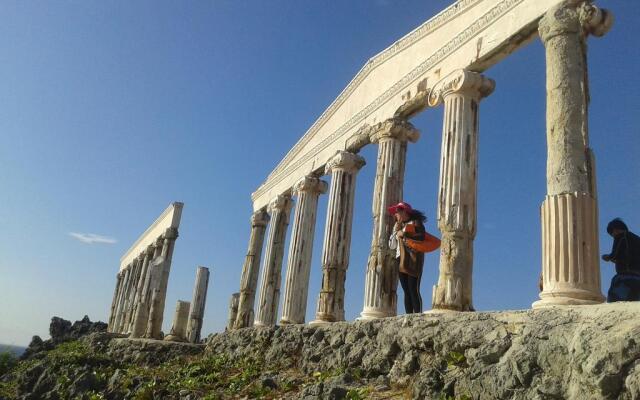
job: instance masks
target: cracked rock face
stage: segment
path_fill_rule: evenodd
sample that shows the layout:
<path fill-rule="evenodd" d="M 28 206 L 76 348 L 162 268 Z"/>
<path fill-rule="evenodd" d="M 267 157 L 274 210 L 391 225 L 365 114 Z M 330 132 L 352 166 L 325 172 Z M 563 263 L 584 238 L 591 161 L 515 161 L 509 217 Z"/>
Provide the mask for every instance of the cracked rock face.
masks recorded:
<path fill-rule="evenodd" d="M 207 351 L 226 354 L 233 358 L 250 357 L 262 358 L 268 364 L 297 368 L 308 375 L 315 371 L 356 370 L 371 381 L 383 378 L 390 386 L 407 388 L 414 398 L 432 398 L 443 394 L 485 399 L 636 399 L 640 396 L 640 303 L 620 303 L 594 306 L 570 307 L 511 312 L 483 313 L 449 313 L 402 316 L 371 321 L 345 322 L 313 327 L 298 325 L 268 328 L 248 328 L 209 336 Z M 322 386 L 308 391 L 320 390 L 319 399 L 324 396 Z"/>

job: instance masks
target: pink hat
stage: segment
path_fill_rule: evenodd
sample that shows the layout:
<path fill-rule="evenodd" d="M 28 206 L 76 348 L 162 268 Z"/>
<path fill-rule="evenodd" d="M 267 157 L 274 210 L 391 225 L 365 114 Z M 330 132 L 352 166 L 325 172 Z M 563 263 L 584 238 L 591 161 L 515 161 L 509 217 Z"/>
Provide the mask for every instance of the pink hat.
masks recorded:
<path fill-rule="evenodd" d="M 411 205 L 405 202 L 400 202 L 396 204 L 391 206 L 387 209 L 390 215 L 391 214 L 396 214 L 399 210 L 403 210 L 407 212 L 411 212 L 413 210 L 412 209 Z"/>

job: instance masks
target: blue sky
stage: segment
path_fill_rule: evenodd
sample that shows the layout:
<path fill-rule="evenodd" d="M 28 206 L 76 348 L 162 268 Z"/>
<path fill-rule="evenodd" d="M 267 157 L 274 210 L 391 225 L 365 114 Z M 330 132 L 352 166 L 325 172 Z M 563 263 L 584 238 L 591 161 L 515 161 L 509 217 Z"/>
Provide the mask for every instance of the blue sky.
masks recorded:
<path fill-rule="evenodd" d="M 50 317 L 107 319 L 120 256 L 172 200 L 185 204 L 169 285 L 164 329 L 169 327 L 177 299 L 190 300 L 197 264 L 212 267 L 203 334 L 224 329 L 230 294 L 238 290 L 242 264 L 249 236 L 250 195 L 368 59 L 451 3 L 439 0 L 355 1 L 110 1 L 22 2 L 0 2 L 0 188 L 0 343 L 27 344 L 34 333 L 46 337 Z M 537 39 L 485 73 L 497 82 L 495 93 L 481 103 L 480 129 L 478 234 L 475 242 L 474 299 L 478 310 L 524 309 L 537 299 L 536 283 L 540 268 L 540 236 L 539 207 L 545 195 L 545 102 L 544 49 Z M 588 40 L 591 91 L 590 136 L 596 156 L 600 206 L 601 254 L 609 250 L 611 242 L 603 229 L 611 218 L 621 215 L 633 230 L 640 231 L 640 157 L 640 117 L 636 18 L 640 13 L 640 2 L 611 0 L 598 3 L 614 12 L 617 23 L 607 36 Z M 405 188 L 406 200 L 429 215 L 428 229 L 434 232 L 442 116 L 442 108 L 428 110 L 411 121 L 423 133 L 419 142 L 409 147 Z M 371 204 L 376 148 L 370 145 L 361 152 L 368 162 L 358 176 L 351 261 L 347 277 L 346 318 L 353 319 L 362 311 L 365 268 L 371 236 Z M 306 320 L 313 319 L 320 282 L 320 258 L 327 198 L 320 199 Z M 438 254 L 428 255 L 421 290 L 427 306 L 437 276 Z M 115 239 L 115 243 L 83 243 L 71 233 L 91 233 Z M 614 267 L 602 263 L 602 288 L 605 293 Z"/>

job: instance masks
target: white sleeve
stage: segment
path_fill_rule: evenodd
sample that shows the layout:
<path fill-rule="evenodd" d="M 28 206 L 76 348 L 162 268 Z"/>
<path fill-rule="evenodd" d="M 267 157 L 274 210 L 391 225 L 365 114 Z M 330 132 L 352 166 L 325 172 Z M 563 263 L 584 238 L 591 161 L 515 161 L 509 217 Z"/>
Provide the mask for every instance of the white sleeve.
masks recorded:
<path fill-rule="evenodd" d="M 398 242 L 395 231 L 394 233 L 391 234 L 391 235 L 388 242 L 389 249 L 393 250 L 397 249 L 398 245 Z"/>

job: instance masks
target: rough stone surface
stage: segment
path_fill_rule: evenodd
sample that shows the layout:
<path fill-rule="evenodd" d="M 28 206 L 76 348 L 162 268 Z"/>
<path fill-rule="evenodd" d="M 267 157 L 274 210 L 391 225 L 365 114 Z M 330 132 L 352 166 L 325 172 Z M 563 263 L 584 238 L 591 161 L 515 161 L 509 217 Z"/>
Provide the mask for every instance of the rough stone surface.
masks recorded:
<path fill-rule="evenodd" d="M 437 398 L 442 395 L 488 399 L 635 399 L 640 395 L 640 323 L 640 303 L 619 303 L 603 305 L 492 313 L 450 313 L 413 315 L 350 323 L 342 322 L 311 327 L 298 325 L 266 328 L 250 328 L 209 336 L 207 351 L 228 354 L 231 358 L 260 357 L 267 363 L 286 368 L 298 368 L 305 373 L 340 369 L 358 371 L 374 385 L 407 388 L 414 399 Z M 330 398 L 329 390 L 330 380 L 304 388 L 299 398 Z"/>
<path fill-rule="evenodd" d="M 34 336 L 28 347 L 22 355 L 20 359 L 27 359 L 32 358 L 35 354 L 52 349 L 57 344 L 71 340 L 75 340 L 92 333 L 102 332 L 106 332 L 107 328 L 107 324 L 103 322 L 91 322 L 88 316 L 85 315 L 83 319 L 75 322 L 73 324 L 69 321 L 56 316 L 52 317 L 49 330 L 52 339 L 43 340 L 38 336 Z"/>

